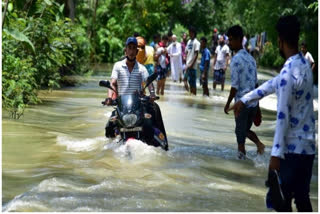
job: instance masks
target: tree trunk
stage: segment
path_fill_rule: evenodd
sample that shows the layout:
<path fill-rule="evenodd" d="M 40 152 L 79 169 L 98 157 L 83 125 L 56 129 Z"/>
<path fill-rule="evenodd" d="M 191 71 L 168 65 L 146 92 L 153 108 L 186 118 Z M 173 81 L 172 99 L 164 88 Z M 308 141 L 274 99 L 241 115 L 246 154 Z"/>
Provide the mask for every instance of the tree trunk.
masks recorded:
<path fill-rule="evenodd" d="M 68 8 L 68 16 L 72 21 L 73 22 L 74 22 L 75 16 L 75 4 L 74 0 L 66 0 L 66 4 Z"/>
<path fill-rule="evenodd" d="M 6 3 L 3 14 L 2 15 L 2 29 L 4 27 L 4 23 L 5 19 L 8 6 L 9 2 L 9 0 L 7 0 Z"/>
<path fill-rule="evenodd" d="M 90 43 L 91 41 L 92 46 L 92 50 L 90 56 L 91 54 L 90 61 L 94 63 L 95 63 L 95 56 L 94 58 L 95 52 L 95 41 L 93 39 L 95 36 L 94 27 L 96 19 L 96 13 L 98 5 L 99 0 L 93 0 L 92 4 L 93 10 L 92 22 L 88 25 L 88 31 L 89 29 L 88 36 Z"/>

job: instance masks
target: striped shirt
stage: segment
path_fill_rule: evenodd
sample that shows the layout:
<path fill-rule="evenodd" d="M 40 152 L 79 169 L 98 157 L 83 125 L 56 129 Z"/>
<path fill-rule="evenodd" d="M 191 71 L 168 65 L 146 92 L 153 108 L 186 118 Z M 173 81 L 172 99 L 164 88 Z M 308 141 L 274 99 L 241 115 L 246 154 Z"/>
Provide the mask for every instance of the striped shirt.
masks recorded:
<path fill-rule="evenodd" d="M 129 94 L 133 94 L 137 91 L 140 91 L 142 88 L 142 83 L 146 81 L 149 75 L 145 67 L 141 64 L 136 61 L 136 62 L 131 73 L 130 73 L 128 68 L 126 64 L 126 59 L 124 59 L 124 60 L 116 62 L 114 66 L 112 71 L 111 78 L 117 80 L 118 88 L 118 94 L 120 95 Z"/>

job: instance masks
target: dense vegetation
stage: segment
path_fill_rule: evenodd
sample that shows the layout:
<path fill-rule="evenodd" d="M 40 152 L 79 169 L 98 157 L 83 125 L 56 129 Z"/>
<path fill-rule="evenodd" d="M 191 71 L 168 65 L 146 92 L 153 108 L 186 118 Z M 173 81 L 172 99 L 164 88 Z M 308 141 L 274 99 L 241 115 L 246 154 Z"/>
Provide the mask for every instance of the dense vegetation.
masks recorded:
<path fill-rule="evenodd" d="M 283 61 L 279 58 L 276 39 L 276 33 L 274 27 L 277 20 L 281 15 L 296 14 L 301 20 L 301 38 L 308 42 L 308 47 L 317 64 L 318 54 L 317 50 L 318 44 L 318 2 L 314 0 L 271 0 L 267 1 L 251 0 L 216 0 L 212 1 L 204 0 L 63 0 L 56 1 L 48 0 L 28 0 L 24 1 L 8 0 L 1 3 L 5 16 L 2 26 L 2 64 L 2 106 L 11 113 L 13 118 L 19 118 L 28 104 L 39 102 L 37 91 L 42 88 L 52 89 L 61 85 L 63 78 L 67 75 L 78 74 L 82 75 L 89 71 L 90 63 L 115 62 L 123 54 L 124 40 L 136 31 L 150 41 L 155 33 L 165 34 L 171 31 L 179 36 L 191 25 L 196 27 L 200 36 L 206 36 L 210 41 L 213 28 L 218 28 L 220 32 L 226 31 L 231 25 L 240 24 L 248 34 L 252 35 L 266 31 L 268 36 L 268 44 L 265 48 L 265 54 L 261 56 L 260 63 L 266 66 L 279 66 Z"/>

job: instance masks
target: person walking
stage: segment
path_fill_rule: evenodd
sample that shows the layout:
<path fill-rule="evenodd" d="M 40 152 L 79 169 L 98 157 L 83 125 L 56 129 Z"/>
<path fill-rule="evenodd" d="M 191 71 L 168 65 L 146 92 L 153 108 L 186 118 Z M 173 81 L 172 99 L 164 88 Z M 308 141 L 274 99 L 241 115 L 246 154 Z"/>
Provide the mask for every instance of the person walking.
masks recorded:
<path fill-rule="evenodd" d="M 196 95 L 196 89 L 197 63 L 198 54 L 200 50 L 200 43 L 196 38 L 197 33 L 195 28 L 193 27 L 189 27 L 189 35 L 190 39 L 187 44 L 186 51 L 187 58 L 186 61 L 186 71 L 184 77 L 184 82 L 186 90 L 189 91 L 189 89 L 188 82 L 190 86 L 190 92 L 195 95 Z"/>
<path fill-rule="evenodd" d="M 236 53 L 231 60 L 230 66 L 231 74 L 231 88 L 227 102 L 224 108 L 224 112 L 228 114 L 230 103 L 234 98 L 236 103 L 243 95 L 252 90 L 257 86 L 257 78 L 256 63 L 253 57 L 246 51 L 242 48 L 243 30 L 239 25 L 235 25 L 230 28 L 227 33 L 229 40 L 229 45 L 231 49 Z M 259 139 L 255 133 L 251 129 L 250 131 L 253 121 L 253 119 L 257 113 L 258 107 L 258 102 L 254 101 L 241 111 L 238 117 L 235 117 L 236 126 L 235 130 L 238 146 L 238 159 L 245 159 L 246 155 L 245 144 L 246 136 L 255 143 L 257 147 L 257 153 L 262 154 L 264 151 L 264 145 Z"/>
<path fill-rule="evenodd" d="M 213 88 L 215 91 L 217 83 L 218 84 L 221 84 L 221 91 L 223 91 L 224 90 L 225 74 L 227 68 L 229 57 L 229 49 L 228 45 L 225 44 L 224 36 L 220 34 L 219 39 L 219 44 L 216 49 L 215 52 L 213 64 L 213 72 L 214 70 L 213 77 L 214 77 L 213 84 Z"/>
<path fill-rule="evenodd" d="M 170 58 L 171 73 L 171 77 L 174 82 L 178 81 L 179 77 L 181 80 L 182 70 L 182 65 L 181 48 L 181 44 L 175 40 L 177 40 L 177 39 L 176 35 L 172 35 L 172 40 L 173 42 L 168 46 L 167 51 Z"/>
<path fill-rule="evenodd" d="M 203 90 L 203 95 L 205 96 L 209 96 L 208 81 L 208 76 L 210 64 L 210 52 L 208 48 L 207 47 L 207 39 L 204 37 L 203 36 L 200 40 L 200 49 L 202 54 L 200 66 L 200 74 L 201 72 L 200 79 L 200 83 L 202 84 Z"/>
<path fill-rule="evenodd" d="M 256 89 L 244 95 L 233 107 L 236 117 L 238 117 L 241 111 L 253 102 L 273 93 L 277 93 L 277 117 L 274 137 L 269 166 L 269 170 L 274 170 L 278 171 L 280 177 L 282 190 L 285 200 L 284 205 L 276 208 L 276 211 L 281 211 L 288 212 L 292 211 L 291 203 L 294 197 L 296 206 L 298 212 L 312 212 L 312 207 L 309 195 L 312 172 L 312 168 L 316 150 L 315 139 L 315 118 L 313 108 L 313 79 L 310 65 L 299 50 L 298 44 L 300 29 L 300 24 L 297 17 L 292 15 L 280 17 L 277 23 L 276 28 L 278 35 L 278 45 L 280 54 L 286 61 L 279 75 L 266 82 Z"/>

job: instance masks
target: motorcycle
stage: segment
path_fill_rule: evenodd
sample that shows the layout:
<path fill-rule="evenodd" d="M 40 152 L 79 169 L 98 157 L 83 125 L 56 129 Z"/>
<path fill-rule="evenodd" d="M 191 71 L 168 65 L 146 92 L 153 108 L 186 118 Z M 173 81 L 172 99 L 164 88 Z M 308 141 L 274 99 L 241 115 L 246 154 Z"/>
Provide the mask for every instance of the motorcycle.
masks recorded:
<path fill-rule="evenodd" d="M 157 74 L 155 73 L 148 77 L 145 87 L 139 92 L 135 92 L 137 93 L 118 96 L 115 100 L 112 100 L 112 106 L 115 106 L 115 110 L 109 120 L 115 124 L 115 134 L 121 136 L 120 142 L 126 143 L 130 139 L 136 139 L 141 141 L 149 145 L 157 147 L 159 146 L 166 151 L 168 150 L 168 143 L 165 130 L 163 124 L 160 109 L 157 115 L 157 118 L 148 111 L 147 111 L 150 100 L 150 96 L 143 95 L 143 91 L 157 78 Z M 99 83 L 100 86 L 105 87 L 111 90 L 115 91 L 110 85 L 110 81 L 101 80 Z M 103 101 L 102 104 L 106 106 L 106 101 Z M 157 96 L 156 100 L 160 98 Z"/>

